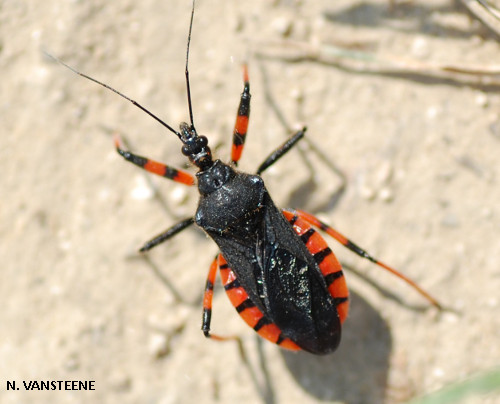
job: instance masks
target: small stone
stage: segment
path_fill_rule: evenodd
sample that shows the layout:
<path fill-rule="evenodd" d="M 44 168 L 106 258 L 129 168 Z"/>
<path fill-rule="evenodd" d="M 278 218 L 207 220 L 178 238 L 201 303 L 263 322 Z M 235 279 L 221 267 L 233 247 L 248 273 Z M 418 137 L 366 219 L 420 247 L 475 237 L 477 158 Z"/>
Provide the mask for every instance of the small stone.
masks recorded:
<path fill-rule="evenodd" d="M 362 198 L 370 201 L 374 199 L 376 195 L 376 192 L 371 188 L 365 185 L 363 186 L 361 186 L 359 190 L 359 193 Z"/>
<path fill-rule="evenodd" d="M 422 59 L 428 57 L 429 53 L 429 45 L 427 39 L 426 39 L 422 37 L 417 37 L 413 42 L 411 46 L 411 51 L 414 56 L 419 58 Z"/>
<path fill-rule="evenodd" d="M 434 119 L 438 116 L 440 112 L 440 108 L 437 106 L 431 106 L 427 109 L 426 114 L 427 118 L 431 120 L 432 119 Z"/>
<path fill-rule="evenodd" d="M 159 359 L 166 356 L 170 351 L 170 343 L 169 339 L 167 335 L 162 333 L 156 333 L 151 336 L 149 343 L 149 351 L 151 355 L 152 355 L 154 359 Z"/>
<path fill-rule="evenodd" d="M 385 161 L 378 169 L 376 175 L 376 180 L 379 185 L 387 184 L 391 181 L 393 174 L 393 166 L 391 162 L 387 161 Z"/>
<path fill-rule="evenodd" d="M 181 185 L 177 185 L 172 187 L 171 191 L 169 193 L 169 197 L 174 204 L 178 206 L 179 205 L 181 205 L 186 202 L 187 197 L 188 195 L 187 188 L 185 185 L 179 186 Z"/>
<path fill-rule="evenodd" d="M 147 200 L 153 198 L 154 192 L 145 179 L 143 175 L 139 175 L 134 178 L 135 185 L 130 194 L 132 199 L 137 200 Z"/>
<path fill-rule="evenodd" d="M 379 191 L 378 195 L 381 201 L 382 200 L 384 202 L 391 202 L 394 198 L 394 192 L 388 187 L 384 187 Z"/>
<path fill-rule="evenodd" d="M 128 375 L 124 373 L 119 371 L 115 371 L 115 373 L 111 374 L 108 381 L 111 386 L 112 389 L 118 392 L 125 392 L 130 390 L 132 385 L 132 383 L 131 379 Z"/>
<path fill-rule="evenodd" d="M 289 18 L 285 16 L 281 16 L 273 20 L 271 24 L 272 29 L 283 37 L 285 37 L 289 36 L 292 31 L 293 25 L 293 21 Z"/>
<path fill-rule="evenodd" d="M 483 93 L 479 93 L 475 98 L 475 101 L 477 105 L 483 108 L 485 108 L 489 105 L 489 101 L 487 95 Z"/>

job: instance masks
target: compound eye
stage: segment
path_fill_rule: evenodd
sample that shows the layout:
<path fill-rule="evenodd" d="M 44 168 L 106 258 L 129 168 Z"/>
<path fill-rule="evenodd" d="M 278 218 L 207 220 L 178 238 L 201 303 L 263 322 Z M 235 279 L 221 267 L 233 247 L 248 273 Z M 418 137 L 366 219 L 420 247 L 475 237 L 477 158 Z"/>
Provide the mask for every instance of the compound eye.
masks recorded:
<path fill-rule="evenodd" d="M 181 149 L 182 154 L 186 156 L 189 156 L 191 153 L 189 147 L 185 145 L 183 145 Z"/>
<path fill-rule="evenodd" d="M 200 136 L 202 137 L 197 138 L 194 145 L 193 146 L 193 153 L 196 154 L 202 152 L 206 147 L 208 143 L 208 139 L 204 136 Z"/>
<path fill-rule="evenodd" d="M 207 137 L 203 136 L 201 136 L 198 138 L 198 142 L 199 146 L 203 147 L 207 146 L 208 142 L 208 141 Z"/>

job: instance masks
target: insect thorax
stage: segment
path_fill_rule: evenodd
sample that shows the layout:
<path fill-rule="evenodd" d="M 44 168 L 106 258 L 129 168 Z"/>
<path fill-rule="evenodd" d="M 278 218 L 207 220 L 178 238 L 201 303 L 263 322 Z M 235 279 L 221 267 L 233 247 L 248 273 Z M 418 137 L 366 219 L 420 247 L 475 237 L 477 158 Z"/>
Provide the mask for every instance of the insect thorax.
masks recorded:
<path fill-rule="evenodd" d="M 248 218 L 255 216 L 262 207 L 264 196 L 267 192 L 261 177 L 236 171 L 228 165 L 217 160 L 212 167 L 197 174 L 200 199 L 195 218 L 196 224 L 208 232 L 216 232 L 222 234 L 232 227 Z"/>

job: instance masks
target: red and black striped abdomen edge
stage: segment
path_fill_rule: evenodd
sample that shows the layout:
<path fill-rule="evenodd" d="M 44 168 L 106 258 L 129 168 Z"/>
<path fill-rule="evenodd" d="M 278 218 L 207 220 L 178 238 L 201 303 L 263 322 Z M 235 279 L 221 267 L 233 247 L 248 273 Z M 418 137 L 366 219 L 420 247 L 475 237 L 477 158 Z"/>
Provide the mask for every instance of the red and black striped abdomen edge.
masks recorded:
<path fill-rule="evenodd" d="M 283 210 L 283 214 L 293 227 L 315 259 L 325 279 L 329 292 L 336 303 L 337 310 L 341 323 L 346 319 L 348 312 L 348 290 L 340 264 L 322 237 L 305 221 L 292 212 Z M 247 293 L 239 283 L 234 272 L 228 265 L 223 256 L 219 254 L 217 259 L 223 285 L 230 301 L 244 321 L 257 332 L 260 336 L 289 350 L 300 350 L 301 348 L 288 338 L 283 336 L 279 327 L 264 315 L 250 299 Z"/>
<path fill-rule="evenodd" d="M 255 305 L 250 299 L 247 293 L 239 283 L 234 272 L 229 267 L 223 256 L 219 253 L 218 261 L 221 279 L 227 295 L 232 304 L 236 309 L 238 313 L 248 325 L 254 329 L 260 336 L 284 348 L 291 350 L 300 350 L 300 347 L 291 340 L 283 336 L 278 326 L 271 322 Z"/>
<path fill-rule="evenodd" d="M 318 265 L 325 280 L 330 294 L 336 303 L 337 311 L 342 324 L 348 315 L 349 303 L 348 298 L 349 294 L 347 286 L 341 266 L 337 259 L 322 236 L 308 223 L 297 215 L 297 212 L 288 211 L 283 209 L 283 214 L 293 227 L 294 231 L 299 235 Z"/>

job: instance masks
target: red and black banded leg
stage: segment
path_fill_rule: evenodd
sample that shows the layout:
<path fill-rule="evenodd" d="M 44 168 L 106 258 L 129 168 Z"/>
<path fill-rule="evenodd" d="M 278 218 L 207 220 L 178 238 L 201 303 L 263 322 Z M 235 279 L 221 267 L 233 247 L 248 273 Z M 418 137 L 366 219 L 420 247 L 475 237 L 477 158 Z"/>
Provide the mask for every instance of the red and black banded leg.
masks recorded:
<path fill-rule="evenodd" d="M 241 95 L 237 116 L 233 133 L 233 142 L 232 146 L 231 159 L 235 167 L 241 157 L 246 137 L 248 127 L 250 110 L 250 100 L 251 98 L 249 80 L 247 65 L 243 65 L 243 69 L 244 89 Z"/>
<path fill-rule="evenodd" d="M 367 259 L 377 265 L 385 269 L 401 279 L 412 287 L 438 309 L 442 310 L 442 307 L 438 301 L 427 292 L 424 290 L 412 280 L 400 272 L 375 258 L 344 236 L 331 227 L 314 216 L 306 212 L 299 210 L 295 210 L 296 215 L 312 225 L 317 227 L 326 233 L 347 248 L 363 258 Z"/>
<path fill-rule="evenodd" d="M 218 265 L 218 256 L 216 256 L 209 269 L 209 272 L 207 277 L 203 300 L 202 328 L 204 335 L 208 338 L 214 337 L 210 333 L 210 329 L 212 309 L 212 304 L 214 287 Z"/>
<path fill-rule="evenodd" d="M 292 136 L 284 143 L 268 156 L 264 161 L 259 167 L 256 173 L 259 175 L 286 154 L 292 147 L 296 145 L 298 141 L 302 139 L 307 129 L 308 128 L 304 127 Z"/>
<path fill-rule="evenodd" d="M 221 336 L 214 334 L 210 333 L 210 329 L 212 309 L 212 305 L 214 286 L 216 278 L 217 270 L 219 266 L 219 255 L 217 255 L 211 265 L 209 271 L 207 278 L 206 283 L 203 299 L 202 329 L 205 337 L 210 338 L 221 341 L 232 340 L 239 340 L 239 338 L 234 336 Z"/>
<path fill-rule="evenodd" d="M 302 240 L 318 265 L 323 276 L 327 287 L 330 294 L 334 300 L 341 324 L 347 319 L 349 308 L 349 291 L 345 279 L 341 265 L 322 236 L 305 220 L 301 219 L 296 211 L 282 209 L 282 213 L 292 226 L 294 231 Z"/>
<path fill-rule="evenodd" d="M 159 162 L 132 153 L 123 149 L 121 143 L 119 136 L 115 135 L 114 139 L 116 150 L 124 159 L 146 170 L 147 171 L 183 184 L 191 186 L 195 184 L 195 179 L 193 175 L 188 172 L 174 168 Z"/>
<path fill-rule="evenodd" d="M 194 223 L 194 218 L 190 217 L 179 222 L 168 229 L 147 242 L 140 248 L 139 252 L 145 252 L 149 250 L 166 241 L 174 236 Z"/>

